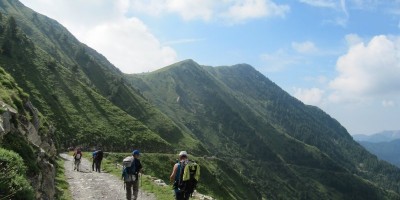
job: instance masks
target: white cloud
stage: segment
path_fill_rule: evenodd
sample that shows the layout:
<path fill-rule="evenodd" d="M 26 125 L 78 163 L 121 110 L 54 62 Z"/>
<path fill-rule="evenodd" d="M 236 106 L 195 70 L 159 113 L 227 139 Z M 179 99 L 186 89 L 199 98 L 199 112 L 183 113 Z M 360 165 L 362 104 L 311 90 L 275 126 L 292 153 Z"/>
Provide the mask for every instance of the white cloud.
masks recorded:
<path fill-rule="evenodd" d="M 395 106 L 395 102 L 391 100 L 383 100 L 382 102 L 382 106 L 385 107 L 391 107 Z"/>
<path fill-rule="evenodd" d="M 349 34 L 345 36 L 345 39 L 348 45 L 349 46 L 353 46 L 359 44 L 363 42 L 363 39 L 356 34 Z"/>
<path fill-rule="evenodd" d="M 339 74 L 335 79 L 330 82 L 330 86 L 334 91 L 331 97 L 332 100 L 341 101 L 343 100 L 367 98 L 372 98 L 380 96 L 394 96 L 400 92 L 400 83 L 399 79 L 400 71 L 400 38 L 381 35 L 372 38 L 368 44 L 360 43 L 351 45 L 347 53 L 338 59 L 336 68 Z"/>
<path fill-rule="evenodd" d="M 335 10 L 340 14 L 336 16 L 332 16 L 332 18 L 327 20 L 328 19 L 324 19 L 323 22 L 325 23 L 338 25 L 344 27 L 346 27 L 349 19 L 349 13 L 347 9 L 346 2 L 346 0 L 298 0 L 302 3 L 307 4 L 314 7 Z"/>
<path fill-rule="evenodd" d="M 178 14 L 183 20 L 198 20 L 209 21 L 213 20 L 217 21 L 222 20 L 230 24 L 241 23 L 248 20 L 266 17 L 272 17 L 274 16 L 283 17 L 290 11 L 290 7 L 287 5 L 279 5 L 270 0 L 225 0 L 221 1 L 209 0 L 138 0 L 132 0 L 131 9 L 136 12 L 156 16 L 173 13 Z"/>
<path fill-rule="evenodd" d="M 211 0 L 131 0 L 131 10 L 138 13 L 144 13 L 148 15 L 157 16 L 165 14 L 173 13 L 177 14 L 185 20 L 194 20 L 198 19 L 208 21 L 213 17 L 215 8 L 218 4 L 218 2 Z"/>
<path fill-rule="evenodd" d="M 317 7 L 321 7 L 334 8 L 336 7 L 336 1 L 332 0 L 300 0 L 300 2 L 313 6 Z"/>
<path fill-rule="evenodd" d="M 204 38 L 183 38 L 185 39 L 181 39 L 169 41 L 163 43 L 163 45 L 181 44 L 191 43 L 205 41 L 207 40 Z"/>
<path fill-rule="evenodd" d="M 148 71 L 152 71 L 161 67 L 171 64 L 176 61 L 177 56 L 174 50 L 167 46 L 162 46 L 158 40 L 148 31 L 146 26 L 137 18 L 122 18 L 117 21 L 109 22 L 101 24 L 87 31 L 84 37 L 88 45 L 98 50 L 105 55 L 116 66 L 120 68 L 123 72 L 130 73 L 135 73 Z"/>
<path fill-rule="evenodd" d="M 313 105 L 317 106 L 322 104 L 325 91 L 315 87 L 310 89 L 298 88 L 294 88 L 295 92 L 294 91 L 294 96 L 301 101 L 306 104 Z"/>
<path fill-rule="evenodd" d="M 62 0 L 22 0 L 22 2 L 33 9 L 59 21 L 81 41 L 95 49 L 102 54 L 112 63 L 122 71 L 126 73 L 135 73 L 151 71 L 158 68 L 171 64 L 177 61 L 177 54 L 171 47 L 161 44 L 158 39 L 154 36 L 142 21 L 134 17 L 125 17 L 130 8 L 130 4 L 129 0 L 102 1 L 94 0 L 70 0 L 66 1 Z"/>
<path fill-rule="evenodd" d="M 179 13 L 179 14 L 184 20 L 188 20 L 201 19 L 205 21 L 209 21 L 212 18 L 213 12 L 212 8 L 214 4 L 211 0 L 168 0 L 170 1 L 166 1 L 166 4 L 168 11 L 173 12 Z"/>
<path fill-rule="evenodd" d="M 284 17 L 286 13 L 290 11 L 290 7 L 286 5 L 279 5 L 270 0 L 244 0 L 242 1 L 236 1 L 233 5 L 229 7 L 228 11 L 221 15 L 225 17 L 225 18 L 232 22 L 241 22 L 250 19 L 261 18 L 267 16 L 275 16 Z"/>
<path fill-rule="evenodd" d="M 310 54 L 318 52 L 318 49 L 313 42 L 309 41 L 305 41 L 307 42 L 298 43 L 296 42 L 292 42 L 292 48 L 298 52 L 301 53 L 306 54 Z"/>

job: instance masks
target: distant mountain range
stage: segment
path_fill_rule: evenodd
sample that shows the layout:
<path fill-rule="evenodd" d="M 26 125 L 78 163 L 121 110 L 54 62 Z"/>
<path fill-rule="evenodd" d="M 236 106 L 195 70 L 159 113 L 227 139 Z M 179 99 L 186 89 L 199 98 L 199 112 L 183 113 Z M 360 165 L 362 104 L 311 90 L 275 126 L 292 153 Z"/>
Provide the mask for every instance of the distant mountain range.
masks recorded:
<path fill-rule="evenodd" d="M 400 130 L 393 130 L 391 131 L 385 131 L 374 134 L 368 135 L 361 134 L 353 135 L 353 139 L 357 141 L 362 141 L 374 143 L 383 142 L 389 142 L 398 139 L 400 139 Z"/>
<path fill-rule="evenodd" d="M 396 139 L 388 142 L 375 142 L 377 143 L 363 141 L 359 141 L 359 143 L 372 153 L 378 156 L 378 158 L 384 160 L 393 164 L 400 168 L 400 139 Z"/>
<path fill-rule="evenodd" d="M 385 131 L 378 133 L 370 135 L 354 135 L 353 138 L 357 141 L 370 152 L 378 156 L 379 159 L 384 160 L 397 166 L 400 167 L 400 130 L 395 130 L 391 131 Z"/>

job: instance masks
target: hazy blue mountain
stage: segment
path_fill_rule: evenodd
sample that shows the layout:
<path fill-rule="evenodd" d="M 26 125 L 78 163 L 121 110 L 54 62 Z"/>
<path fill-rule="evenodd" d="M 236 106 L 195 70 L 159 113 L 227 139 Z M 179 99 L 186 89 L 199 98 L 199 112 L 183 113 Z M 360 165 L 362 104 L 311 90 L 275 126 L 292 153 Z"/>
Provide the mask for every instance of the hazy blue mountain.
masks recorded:
<path fill-rule="evenodd" d="M 391 131 L 385 131 L 369 135 L 365 135 L 361 134 L 353 135 L 354 140 L 358 141 L 362 141 L 374 143 L 385 142 L 389 142 L 395 140 L 400 139 L 400 130 L 393 130 Z"/>
<path fill-rule="evenodd" d="M 400 167 L 400 139 L 396 139 L 388 142 L 373 142 L 359 141 L 359 143 L 363 146 L 370 152 L 378 156 L 378 158 L 384 160 L 397 166 L 398 167 Z"/>

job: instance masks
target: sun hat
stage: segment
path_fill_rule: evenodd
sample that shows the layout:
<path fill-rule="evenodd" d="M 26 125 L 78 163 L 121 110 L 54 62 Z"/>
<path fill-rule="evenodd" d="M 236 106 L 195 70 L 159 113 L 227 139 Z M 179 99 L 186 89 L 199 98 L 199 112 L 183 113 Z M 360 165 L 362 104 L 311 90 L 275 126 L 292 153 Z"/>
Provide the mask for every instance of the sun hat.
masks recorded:
<path fill-rule="evenodd" d="M 134 150 L 132 153 L 132 155 L 140 155 L 140 154 L 139 150 Z"/>
<path fill-rule="evenodd" d="M 187 156 L 187 152 L 185 151 L 181 151 L 179 154 L 180 158 L 182 156 Z"/>

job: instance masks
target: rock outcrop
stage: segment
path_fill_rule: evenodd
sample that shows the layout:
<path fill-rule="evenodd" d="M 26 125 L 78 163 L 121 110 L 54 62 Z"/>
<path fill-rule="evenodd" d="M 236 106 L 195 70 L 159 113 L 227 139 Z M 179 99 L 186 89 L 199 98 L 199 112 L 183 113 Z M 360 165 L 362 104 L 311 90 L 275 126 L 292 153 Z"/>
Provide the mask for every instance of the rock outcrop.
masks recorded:
<path fill-rule="evenodd" d="M 39 172 L 30 177 L 28 177 L 35 192 L 35 198 L 45 200 L 50 199 L 54 199 L 55 193 L 55 177 L 56 173 L 54 165 L 56 153 L 57 153 L 55 145 L 51 137 L 54 133 L 55 129 L 54 127 L 47 127 L 40 130 L 48 131 L 45 133 L 39 133 L 40 120 L 37 109 L 29 102 L 25 103 L 25 110 L 30 112 L 30 120 L 23 114 L 21 114 L 10 106 L 0 100 L 0 141 L 8 134 L 19 134 L 23 136 L 35 152 L 37 164 L 39 168 Z"/>

